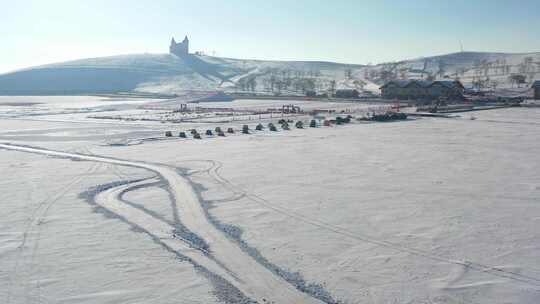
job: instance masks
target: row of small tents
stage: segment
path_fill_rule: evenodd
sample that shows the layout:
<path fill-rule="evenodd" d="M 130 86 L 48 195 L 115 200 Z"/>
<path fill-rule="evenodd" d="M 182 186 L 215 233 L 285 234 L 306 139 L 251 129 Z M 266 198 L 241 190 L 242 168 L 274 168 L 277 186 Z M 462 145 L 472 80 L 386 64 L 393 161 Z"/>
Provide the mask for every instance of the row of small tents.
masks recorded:
<path fill-rule="evenodd" d="M 387 112 L 389 113 L 373 115 L 371 117 L 358 119 L 360 120 L 377 121 L 384 121 L 403 120 L 407 119 L 407 115 L 403 113 Z M 334 119 L 323 121 L 322 125 L 327 127 L 333 124 L 340 125 L 350 123 L 353 117 L 349 115 L 345 117 L 338 116 Z M 225 137 L 227 132 L 229 134 L 234 134 L 235 132 L 234 128 L 230 127 L 225 130 L 218 126 L 213 130 L 209 129 L 205 131 L 206 136 L 213 136 L 215 135 Z M 280 119 L 278 122 L 282 130 L 290 130 L 291 126 L 290 125 L 294 123 L 294 127 L 298 129 L 304 129 L 304 121 L 298 121 L 295 123 L 291 120 Z M 195 128 L 187 132 L 181 131 L 177 137 L 183 138 L 187 138 L 189 133 L 196 139 L 202 139 L 201 135 Z M 266 125 L 268 129 L 273 132 L 277 132 L 279 128 L 273 123 L 271 122 Z M 240 133 L 246 134 L 250 134 L 251 131 L 248 125 L 243 125 Z M 320 126 L 315 119 L 314 119 L 309 122 L 309 127 L 314 128 Z M 261 131 L 266 128 L 263 124 L 259 123 L 255 128 L 256 131 Z M 168 137 L 172 137 L 173 135 L 172 131 L 166 131 L 165 136 Z"/>
<path fill-rule="evenodd" d="M 282 130 L 290 130 L 293 123 L 294 127 L 298 129 L 304 129 L 304 121 L 295 121 L 282 119 L 277 122 L 279 124 Z M 205 133 L 206 136 L 212 136 L 216 135 L 218 136 L 225 137 L 227 132 L 229 134 L 234 134 L 235 132 L 234 128 L 230 127 L 225 130 L 218 126 L 214 130 L 208 129 Z M 324 126 L 330 126 L 333 124 L 337 124 L 339 125 L 350 122 L 352 117 L 349 116 L 345 118 L 338 117 L 334 120 L 325 120 L 323 123 Z M 266 127 L 262 124 L 260 122 L 255 128 L 256 131 L 262 131 L 267 128 L 269 130 L 273 132 L 278 132 L 278 127 L 274 123 L 269 122 Z M 186 132 L 183 131 L 179 133 L 178 137 L 183 138 L 187 138 L 189 133 L 196 139 L 201 139 L 201 135 L 196 129 L 192 129 Z M 250 134 L 251 130 L 248 125 L 243 125 L 242 129 L 239 131 L 243 134 Z M 316 120 L 312 119 L 309 123 L 309 127 L 314 128 L 319 126 Z M 172 131 L 166 131 L 165 136 L 168 137 L 172 137 L 173 135 Z"/>

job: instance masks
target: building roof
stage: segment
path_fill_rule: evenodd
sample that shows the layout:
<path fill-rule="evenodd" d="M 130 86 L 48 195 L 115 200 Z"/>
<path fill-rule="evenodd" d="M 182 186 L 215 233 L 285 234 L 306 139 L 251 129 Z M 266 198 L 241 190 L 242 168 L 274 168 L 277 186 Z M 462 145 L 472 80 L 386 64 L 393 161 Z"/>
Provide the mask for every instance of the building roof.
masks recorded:
<path fill-rule="evenodd" d="M 453 88 L 457 86 L 464 88 L 460 81 L 454 80 L 442 80 L 440 81 L 434 81 L 434 83 L 432 84 L 438 83 L 449 88 Z"/>
<path fill-rule="evenodd" d="M 457 87 L 464 88 L 460 81 L 454 80 L 446 80 L 434 81 L 422 80 L 418 80 L 412 79 L 414 80 L 393 80 L 386 83 L 384 85 L 380 87 L 381 89 L 387 86 L 392 84 L 402 88 L 404 88 L 413 84 L 415 84 L 421 87 L 426 88 L 436 84 L 439 84 L 449 88 L 453 88 Z"/>
<path fill-rule="evenodd" d="M 411 80 L 409 84 L 408 85 L 416 84 L 421 87 L 426 88 L 434 84 L 434 81 L 422 80 Z"/>
<path fill-rule="evenodd" d="M 540 87 L 540 80 L 536 80 L 532 85 L 533 89 L 534 88 Z"/>
<path fill-rule="evenodd" d="M 393 80 L 384 84 L 381 88 L 388 86 L 392 84 L 397 86 L 400 87 L 405 87 L 410 84 L 411 80 Z"/>

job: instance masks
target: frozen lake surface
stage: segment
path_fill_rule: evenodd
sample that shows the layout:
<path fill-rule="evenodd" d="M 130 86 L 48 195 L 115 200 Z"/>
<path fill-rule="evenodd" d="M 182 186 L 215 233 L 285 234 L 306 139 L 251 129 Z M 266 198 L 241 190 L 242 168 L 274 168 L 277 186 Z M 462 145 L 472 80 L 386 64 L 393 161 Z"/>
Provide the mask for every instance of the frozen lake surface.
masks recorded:
<path fill-rule="evenodd" d="M 478 112 L 453 119 L 428 118 L 392 123 L 365 124 L 299 129 L 276 132 L 264 131 L 195 140 L 163 137 L 164 131 L 213 128 L 215 124 L 177 124 L 106 122 L 89 119 L 87 113 L 63 113 L 72 109 L 110 107 L 111 114 L 135 111 L 137 106 L 154 100 L 114 101 L 82 96 L 71 99 L 67 97 L 0 97 L 0 105 L 18 101 L 19 105 L 0 106 L 0 171 L 3 177 L 0 181 L 0 298 L 2 303 L 242 303 L 271 301 L 286 303 L 540 303 L 540 181 L 540 109 L 513 108 Z M 309 108 L 336 107 L 344 105 L 284 101 L 241 101 L 213 106 L 244 108 L 270 107 L 293 103 Z M 31 115 L 38 106 L 42 115 Z M 229 125 L 238 128 L 244 121 Z M 121 142 L 134 144 L 110 145 Z"/>

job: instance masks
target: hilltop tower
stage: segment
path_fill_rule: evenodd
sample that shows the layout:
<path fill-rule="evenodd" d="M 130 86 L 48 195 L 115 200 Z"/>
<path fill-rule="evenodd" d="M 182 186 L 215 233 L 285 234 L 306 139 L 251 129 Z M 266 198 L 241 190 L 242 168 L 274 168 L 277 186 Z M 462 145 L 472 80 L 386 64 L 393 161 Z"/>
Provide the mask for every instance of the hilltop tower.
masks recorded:
<path fill-rule="evenodd" d="M 184 39 L 181 43 L 177 43 L 174 38 L 175 37 L 172 38 L 169 50 L 170 53 L 175 55 L 179 57 L 181 57 L 185 56 L 189 54 L 189 40 L 187 36 L 187 34 Z"/>

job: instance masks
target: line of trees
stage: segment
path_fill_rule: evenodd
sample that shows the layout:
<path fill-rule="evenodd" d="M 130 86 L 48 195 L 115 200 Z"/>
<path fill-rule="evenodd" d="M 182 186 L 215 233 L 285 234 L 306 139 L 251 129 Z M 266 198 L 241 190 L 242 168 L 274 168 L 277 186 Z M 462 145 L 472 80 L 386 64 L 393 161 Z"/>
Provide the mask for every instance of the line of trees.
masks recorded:
<path fill-rule="evenodd" d="M 237 89 L 244 91 L 249 91 L 253 92 L 258 89 L 275 94 L 280 94 L 286 91 L 304 94 L 316 92 L 327 92 L 332 95 L 336 90 L 337 84 L 336 80 L 332 79 L 324 78 L 319 70 L 300 70 L 271 68 L 267 68 L 256 74 L 249 75 L 238 80 L 236 85 Z M 348 79 L 353 79 L 353 73 L 352 69 L 344 69 L 344 77 Z M 356 88 L 364 88 L 365 82 L 358 80 L 354 80 L 353 83 Z"/>
<path fill-rule="evenodd" d="M 242 91 L 248 91 L 255 92 L 257 87 L 257 83 L 256 78 L 255 76 L 247 76 L 249 77 L 245 77 L 238 80 L 237 83 L 236 87 L 240 89 Z"/>
<path fill-rule="evenodd" d="M 257 90 L 257 86 L 261 84 L 264 91 L 270 92 L 278 94 L 285 90 L 304 93 L 307 91 L 313 91 L 321 87 L 321 72 L 318 70 L 298 70 L 288 69 L 268 68 L 256 74 L 249 75 L 238 80 L 236 87 L 243 91 L 249 91 L 253 92 Z M 260 83 L 256 82 L 258 78 Z"/>

